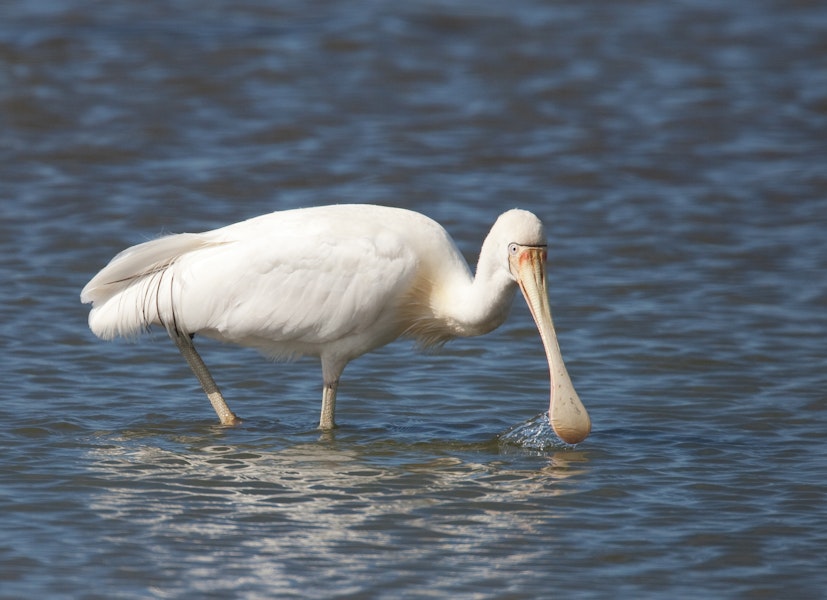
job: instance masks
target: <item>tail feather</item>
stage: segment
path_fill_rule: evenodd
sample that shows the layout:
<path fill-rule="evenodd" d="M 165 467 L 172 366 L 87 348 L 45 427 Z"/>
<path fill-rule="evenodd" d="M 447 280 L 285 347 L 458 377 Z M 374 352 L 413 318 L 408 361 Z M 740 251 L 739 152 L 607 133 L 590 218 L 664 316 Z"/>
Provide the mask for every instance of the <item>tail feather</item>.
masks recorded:
<path fill-rule="evenodd" d="M 117 336 L 132 337 L 144 331 L 152 324 L 168 325 L 174 321 L 171 299 L 171 288 L 172 280 L 170 268 L 179 258 L 191 252 L 220 243 L 211 241 L 203 235 L 186 233 L 167 236 L 131 247 L 118 254 L 83 288 L 80 298 L 82 303 L 93 303 L 89 318 L 89 326 L 96 335 L 104 339 L 111 339 Z"/>

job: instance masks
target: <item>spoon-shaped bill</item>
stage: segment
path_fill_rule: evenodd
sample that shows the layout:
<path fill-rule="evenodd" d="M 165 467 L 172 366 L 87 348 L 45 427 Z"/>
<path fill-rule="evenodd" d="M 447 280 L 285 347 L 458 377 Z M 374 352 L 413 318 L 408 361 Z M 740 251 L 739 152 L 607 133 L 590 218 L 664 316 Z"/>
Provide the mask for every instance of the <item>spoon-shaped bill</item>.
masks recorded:
<path fill-rule="evenodd" d="M 549 365 L 550 381 L 549 421 L 554 431 L 565 443 L 574 444 L 581 442 L 590 434 L 591 423 L 587 412 L 574 388 L 563 361 L 552 319 L 548 299 L 545 272 L 546 247 L 523 246 L 510 258 L 512 273 L 516 274 L 518 283 L 537 326 L 544 346 Z"/>

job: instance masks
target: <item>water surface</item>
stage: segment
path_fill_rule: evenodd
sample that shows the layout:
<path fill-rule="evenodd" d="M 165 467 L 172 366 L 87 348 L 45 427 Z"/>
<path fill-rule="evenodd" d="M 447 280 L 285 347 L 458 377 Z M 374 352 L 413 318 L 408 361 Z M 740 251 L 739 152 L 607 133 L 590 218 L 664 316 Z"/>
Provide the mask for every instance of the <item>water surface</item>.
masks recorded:
<path fill-rule="evenodd" d="M 328 4 L 324 2 L 88 3 L 7 1 L 0 10 L 0 366 L 4 391 L 0 418 L 0 594 L 1 598 L 261 598 L 820 597 L 826 585 L 827 507 L 825 332 L 827 328 L 827 8 L 810 1 L 503 3 Z M 445 224 L 471 263 L 497 214 L 516 205 L 541 215 L 550 233 L 550 299 L 568 370 L 593 419 L 593 434 L 576 448 L 558 443 L 542 421 L 549 385 L 540 339 L 520 297 L 506 325 L 485 337 L 452 342 L 438 355 L 422 355 L 402 341 L 355 361 L 344 372 L 333 435 L 317 433 L 321 376 L 314 360 L 274 365 L 250 351 L 202 341 L 199 348 L 243 425 L 223 429 L 175 348 L 161 331 L 134 343 L 98 341 L 88 330 L 78 291 L 117 251 L 165 232 L 205 230 L 269 211 L 334 202 L 374 202 L 417 209 Z"/>

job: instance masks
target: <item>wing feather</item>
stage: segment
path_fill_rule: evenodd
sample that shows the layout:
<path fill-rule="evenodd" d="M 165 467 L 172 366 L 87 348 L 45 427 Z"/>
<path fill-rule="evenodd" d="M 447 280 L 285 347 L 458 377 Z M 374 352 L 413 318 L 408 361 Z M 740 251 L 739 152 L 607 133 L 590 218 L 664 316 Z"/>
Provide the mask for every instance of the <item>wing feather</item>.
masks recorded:
<path fill-rule="evenodd" d="M 252 241 L 238 241 L 190 255 L 174 266 L 181 272 L 181 313 L 184 325 L 190 331 L 202 331 L 219 338 L 246 345 L 264 346 L 270 341 L 282 343 L 323 344 L 370 329 L 384 314 L 394 309 L 412 283 L 416 265 L 414 257 L 400 241 L 387 236 L 379 242 L 371 237 L 338 236 L 329 229 L 324 237 L 295 232 L 280 236 L 277 240 L 257 238 Z"/>
<path fill-rule="evenodd" d="M 398 309 L 414 282 L 418 265 L 416 254 L 400 232 L 385 228 L 375 220 L 341 219 L 336 211 L 317 212 L 312 219 L 296 210 L 259 217 L 202 234 L 176 234 L 134 246 L 117 255 L 82 291 L 81 300 L 94 304 L 89 319 L 90 327 L 99 337 L 134 336 L 154 324 L 258 348 L 275 357 L 309 353 L 318 354 L 325 344 L 385 328 L 389 340 L 403 332 Z"/>

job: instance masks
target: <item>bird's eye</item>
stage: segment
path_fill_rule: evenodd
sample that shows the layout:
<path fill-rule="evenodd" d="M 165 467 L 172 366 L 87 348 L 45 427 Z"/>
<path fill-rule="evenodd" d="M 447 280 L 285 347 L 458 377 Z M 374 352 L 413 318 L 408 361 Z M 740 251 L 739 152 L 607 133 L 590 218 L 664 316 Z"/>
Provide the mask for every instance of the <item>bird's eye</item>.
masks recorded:
<path fill-rule="evenodd" d="M 508 247 L 508 251 L 510 255 L 515 255 L 518 253 L 519 249 L 519 245 L 516 243 L 510 243 Z"/>

